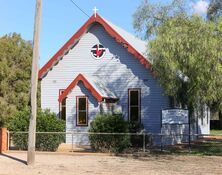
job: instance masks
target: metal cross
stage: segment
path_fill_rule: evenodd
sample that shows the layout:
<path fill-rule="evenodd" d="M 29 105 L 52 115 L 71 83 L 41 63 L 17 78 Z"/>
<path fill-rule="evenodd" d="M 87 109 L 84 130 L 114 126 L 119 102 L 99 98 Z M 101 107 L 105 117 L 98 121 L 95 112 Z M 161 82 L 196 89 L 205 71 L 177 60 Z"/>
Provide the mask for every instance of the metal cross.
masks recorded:
<path fill-rule="evenodd" d="M 95 6 L 93 10 L 94 12 L 94 16 L 96 19 L 97 12 L 98 10 Z"/>

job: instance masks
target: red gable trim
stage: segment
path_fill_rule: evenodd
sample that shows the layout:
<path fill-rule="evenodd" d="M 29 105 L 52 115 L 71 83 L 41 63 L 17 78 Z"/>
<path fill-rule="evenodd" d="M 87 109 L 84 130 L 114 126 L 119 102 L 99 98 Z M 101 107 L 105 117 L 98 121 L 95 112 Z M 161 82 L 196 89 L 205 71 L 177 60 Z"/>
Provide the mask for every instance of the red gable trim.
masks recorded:
<path fill-rule="evenodd" d="M 70 46 L 74 44 L 76 40 L 77 42 L 78 40 L 87 29 L 88 26 L 95 21 L 94 16 L 90 17 L 86 23 L 70 38 L 60 49 L 40 70 L 38 76 L 39 79 L 41 79 L 45 72 L 46 73 L 57 60 L 58 59 L 64 55 L 64 52 L 68 50 Z"/>
<path fill-rule="evenodd" d="M 41 79 L 46 72 L 56 63 L 59 58 L 63 56 L 66 51 L 69 50 L 70 46 L 71 46 L 76 43 L 75 42 L 79 40 L 79 39 L 87 30 L 89 26 L 95 22 L 97 22 L 103 26 L 110 36 L 111 36 L 119 43 L 123 44 L 123 45 L 127 50 L 130 53 L 136 58 L 140 61 L 140 63 L 146 67 L 146 68 L 151 70 L 151 63 L 142 55 L 131 45 L 119 34 L 102 18 L 97 14 L 95 18 L 93 14 L 87 21 L 63 46 L 40 70 L 39 73 L 38 78 Z"/>
<path fill-rule="evenodd" d="M 71 83 L 64 91 L 59 97 L 58 101 L 60 102 L 65 98 L 66 98 L 69 92 L 76 86 L 79 81 L 82 81 L 84 85 L 92 94 L 98 101 L 99 102 L 101 102 L 103 98 L 102 95 L 98 94 L 100 93 L 95 90 L 95 89 L 89 82 L 82 74 L 79 74 Z"/>

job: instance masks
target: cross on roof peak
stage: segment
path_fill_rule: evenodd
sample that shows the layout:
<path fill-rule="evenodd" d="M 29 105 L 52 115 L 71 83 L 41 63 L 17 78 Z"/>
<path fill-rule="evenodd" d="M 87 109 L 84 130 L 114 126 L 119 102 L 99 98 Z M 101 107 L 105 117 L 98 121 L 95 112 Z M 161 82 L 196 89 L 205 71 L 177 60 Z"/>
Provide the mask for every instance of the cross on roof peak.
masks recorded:
<path fill-rule="evenodd" d="M 98 10 L 95 6 L 93 10 L 94 14 L 95 19 L 96 18 L 97 12 Z"/>

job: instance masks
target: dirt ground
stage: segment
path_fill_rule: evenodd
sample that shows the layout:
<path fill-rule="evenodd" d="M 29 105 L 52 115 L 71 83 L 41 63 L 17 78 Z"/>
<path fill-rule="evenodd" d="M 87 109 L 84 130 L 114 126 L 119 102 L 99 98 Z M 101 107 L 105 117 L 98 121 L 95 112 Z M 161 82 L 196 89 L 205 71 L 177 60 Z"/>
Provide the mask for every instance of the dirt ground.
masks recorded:
<path fill-rule="evenodd" d="M 49 175 L 47 174 L 58 175 L 62 174 L 69 175 L 95 175 L 156 175 L 162 174 L 169 175 L 187 174 L 198 175 L 208 174 L 210 175 L 217 174 L 222 174 L 222 157 L 212 156 L 193 156 L 163 155 L 156 156 L 152 155 L 144 157 L 124 157 L 110 156 L 106 154 L 86 153 L 40 153 L 40 152 L 36 154 L 36 163 L 34 167 L 26 166 L 26 160 L 27 152 L 9 152 L 0 155 L 0 175 L 42 175 L 40 174 Z"/>

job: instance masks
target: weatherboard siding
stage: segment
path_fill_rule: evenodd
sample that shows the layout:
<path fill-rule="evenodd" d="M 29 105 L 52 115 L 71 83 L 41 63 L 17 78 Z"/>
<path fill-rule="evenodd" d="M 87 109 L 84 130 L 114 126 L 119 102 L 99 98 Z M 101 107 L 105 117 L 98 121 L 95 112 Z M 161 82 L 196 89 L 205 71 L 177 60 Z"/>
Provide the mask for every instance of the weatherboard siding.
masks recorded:
<path fill-rule="evenodd" d="M 82 36 L 78 43 L 69 51 L 57 65 L 53 67 L 41 81 L 41 107 L 44 109 L 48 108 L 52 111 L 58 114 L 59 112 L 59 103 L 58 101 L 59 89 L 65 89 L 76 77 L 79 73 L 83 73 L 87 75 L 96 76 L 100 78 L 105 84 L 119 99 L 119 103 L 122 107 L 124 117 L 128 120 L 128 88 L 141 88 L 141 120 L 145 128 L 146 132 L 156 133 L 160 133 L 161 119 L 161 109 L 164 108 L 169 107 L 168 97 L 163 96 L 163 90 L 159 85 L 157 80 L 152 76 L 151 72 L 142 65 L 139 62 L 133 55 L 129 54 L 125 48 L 108 35 L 102 26 L 98 24 L 92 26 L 90 30 Z M 75 87 L 72 92 L 68 95 L 67 102 L 67 131 L 78 129 L 81 131 L 87 131 L 86 127 L 79 128 L 75 126 L 75 96 L 81 95 L 81 91 L 76 90 L 80 87 Z M 90 51 L 93 45 L 100 43 L 106 48 L 107 48 L 105 56 L 100 60 L 96 60 L 92 58 Z M 93 119 L 98 109 L 92 105 L 89 111 L 95 111 L 90 114 L 90 121 Z"/>
<path fill-rule="evenodd" d="M 66 100 L 67 105 L 66 112 L 66 131 L 69 132 L 73 132 L 71 131 L 78 132 L 87 132 L 89 128 L 89 124 L 88 126 L 77 126 L 76 113 L 76 96 L 87 96 L 88 98 L 88 124 L 92 121 L 94 117 L 99 111 L 99 104 L 96 99 L 84 86 L 82 82 L 79 82 L 75 88 L 71 91 L 67 97 L 67 102 Z M 73 143 L 78 144 L 83 144 L 85 145 L 89 143 L 88 140 L 88 136 L 83 134 L 79 135 L 73 135 Z M 72 137 L 71 135 L 67 135 L 66 138 L 66 143 L 72 143 Z"/>

